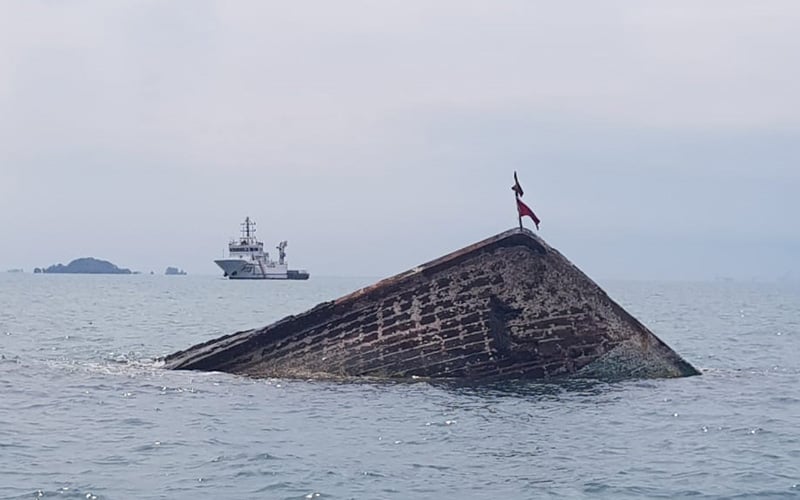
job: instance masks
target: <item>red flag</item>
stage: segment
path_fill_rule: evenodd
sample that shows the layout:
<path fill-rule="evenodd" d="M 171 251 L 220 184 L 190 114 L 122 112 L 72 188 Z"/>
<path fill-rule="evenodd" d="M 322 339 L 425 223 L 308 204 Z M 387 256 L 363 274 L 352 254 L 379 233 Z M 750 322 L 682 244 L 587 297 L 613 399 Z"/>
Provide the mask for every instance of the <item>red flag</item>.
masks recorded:
<path fill-rule="evenodd" d="M 517 202 L 518 212 L 520 217 L 527 216 L 531 218 L 536 226 L 538 231 L 540 220 L 529 207 L 518 198 L 517 197 Z"/>
<path fill-rule="evenodd" d="M 515 184 L 516 185 L 512 186 L 512 189 L 516 194 L 519 197 L 523 196 L 524 193 L 522 188 L 517 178 L 517 174 L 515 170 L 514 175 Z"/>

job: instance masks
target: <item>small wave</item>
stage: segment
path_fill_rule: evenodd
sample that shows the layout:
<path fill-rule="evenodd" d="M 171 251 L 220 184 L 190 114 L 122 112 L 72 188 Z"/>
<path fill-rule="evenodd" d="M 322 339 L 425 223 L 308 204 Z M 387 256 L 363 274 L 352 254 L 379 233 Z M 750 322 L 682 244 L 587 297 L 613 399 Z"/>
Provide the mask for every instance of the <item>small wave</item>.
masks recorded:
<path fill-rule="evenodd" d="M 63 500 L 104 500 L 110 498 L 102 494 L 94 492 L 90 490 L 86 490 L 65 486 L 54 490 L 40 489 L 31 491 L 9 498 L 9 500 L 27 500 L 43 498 L 57 498 Z"/>

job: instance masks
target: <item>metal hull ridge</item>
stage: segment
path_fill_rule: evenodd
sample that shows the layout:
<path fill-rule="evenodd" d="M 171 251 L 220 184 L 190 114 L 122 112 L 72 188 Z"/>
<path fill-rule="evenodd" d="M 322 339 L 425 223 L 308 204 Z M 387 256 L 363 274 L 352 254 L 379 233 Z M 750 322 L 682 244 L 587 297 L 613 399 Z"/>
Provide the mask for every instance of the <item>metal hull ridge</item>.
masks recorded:
<path fill-rule="evenodd" d="M 224 277 L 231 279 L 249 280 L 258 279 L 285 280 L 305 280 L 309 278 L 309 273 L 304 270 L 292 270 L 288 268 L 285 249 L 288 244 L 288 241 L 281 241 L 276 247 L 279 257 L 277 261 L 270 259 L 269 253 L 264 251 L 263 242 L 257 240 L 255 236 L 255 223 L 248 216 L 242 224 L 241 237 L 233 240 L 228 244 L 229 257 L 213 261 L 222 269 Z"/>

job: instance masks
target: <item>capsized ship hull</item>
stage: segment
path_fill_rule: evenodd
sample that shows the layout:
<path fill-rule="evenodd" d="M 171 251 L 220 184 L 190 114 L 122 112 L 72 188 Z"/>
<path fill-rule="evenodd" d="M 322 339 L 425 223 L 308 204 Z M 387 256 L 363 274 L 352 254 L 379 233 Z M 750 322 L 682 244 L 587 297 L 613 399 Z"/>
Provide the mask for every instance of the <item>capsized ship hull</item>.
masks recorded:
<path fill-rule="evenodd" d="M 211 340 L 164 358 L 166 368 L 222 371 L 256 377 L 318 377 L 345 376 L 463 378 L 486 380 L 509 379 L 547 379 L 567 377 L 628 378 L 681 377 L 700 373 L 615 302 L 603 290 L 563 256 L 527 229 L 514 229 L 495 236 L 295 316 L 291 316 L 262 328 L 244 331 Z"/>

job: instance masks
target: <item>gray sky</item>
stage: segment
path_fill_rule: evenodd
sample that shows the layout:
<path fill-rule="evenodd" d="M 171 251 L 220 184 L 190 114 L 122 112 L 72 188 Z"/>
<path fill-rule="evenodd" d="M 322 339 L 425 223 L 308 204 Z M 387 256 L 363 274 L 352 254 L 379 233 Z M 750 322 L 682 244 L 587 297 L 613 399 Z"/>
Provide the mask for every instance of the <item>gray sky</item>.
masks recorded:
<path fill-rule="evenodd" d="M 90 255 L 147 273 L 175 264 L 195 274 L 217 274 L 215 264 L 246 214 L 258 221 L 259 236 L 270 246 L 287 238 L 290 264 L 318 275 L 388 276 L 516 225 L 511 172 L 518 170 L 527 201 L 543 220 L 540 235 L 595 278 L 800 278 L 797 262 L 800 251 L 800 64 L 800 1 L 712 1 L 393 1 L 2 1 L 0 21 L 0 268 L 45 266 Z"/>

